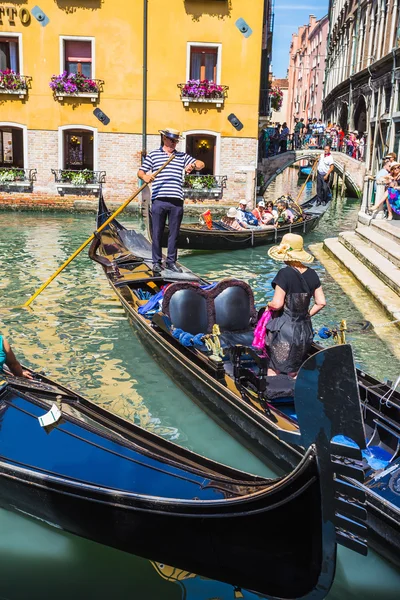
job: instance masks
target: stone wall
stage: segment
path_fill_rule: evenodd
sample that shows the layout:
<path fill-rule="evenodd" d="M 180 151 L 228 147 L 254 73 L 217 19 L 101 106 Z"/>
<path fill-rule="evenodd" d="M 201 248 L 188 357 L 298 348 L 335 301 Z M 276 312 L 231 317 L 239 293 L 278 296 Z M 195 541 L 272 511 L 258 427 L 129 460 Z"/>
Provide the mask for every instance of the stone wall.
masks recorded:
<path fill-rule="evenodd" d="M 37 169 L 36 179 L 30 191 L 0 191 L 0 207 L 29 208 L 44 209 L 48 207 L 72 209 L 79 201 L 88 201 L 97 202 L 97 192 L 86 191 L 82 187 L 82 194 L 78 194 L 76 190 L 66 191 L 61 195 L 58 190 L 51 169 L 58 169 L 59 164 L 58 131 L 33 130 L 28 132 L 28 168 Z M 106 133 L 98 133 L 98 162 L 96 170 L 106 171 L 106 182 L 103 186 L 104 195 L 108 202 L 123 202 L 136 190 L 138 182 L 136 174 L 141 163 L 142 136 L 138 134 Z M 227 186 L 219 203 L 228 204 L 237 204 L 240 199 L 245 198 L 250 202 L 254 199 L 257 149 L 257 140 L 249 138 L 221 138 L 220 164 L 216 167 L 219 175 L 228 175 Z M 148 152 L 160 145 L 160 135 L 149 135 L 147 139 Z M 182 141 L 178 149 L 183 151 Z M 203 204 L 209 204 L 211 200 L 205 200 Z"/>

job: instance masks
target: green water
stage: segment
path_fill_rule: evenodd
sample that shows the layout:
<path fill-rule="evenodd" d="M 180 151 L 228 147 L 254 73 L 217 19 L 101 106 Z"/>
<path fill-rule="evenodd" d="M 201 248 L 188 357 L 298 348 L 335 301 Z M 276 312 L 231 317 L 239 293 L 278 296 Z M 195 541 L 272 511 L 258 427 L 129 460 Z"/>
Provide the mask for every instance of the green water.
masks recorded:
<path fill-rule="evenodd" d="M 146 354 L 134 336 L 99 267 L 89 261 L 85 252 L 34 302 L 32 311 L 16 309 L 0 313 L 0 331 L 8 337 L 21 360 L 83 393 L 97 402 L 131 419 L 136 423 L 195 451 L 245 470 L 269 476 L 273 475 L 263 464 L 220 428 L 157 368 L 152 358 Z M 27 518 L 0 510 L 0 597 L 9 600 L 31 600 L 52 598 L 145 599 L 234 599 L 233 587 L 195 577 L 186 577 L 178 572 L 70 535 Z M 20 305 L 80 244 L 94 229 L 94 216 L 79 216 L 8 212 L 0 214 L 0 306 Z M 392 599 L 399 597 L 400 573 L 372 552 L 365 559 L 340 548 L 337 575 L 330 599 Z M 211 280 L 233 275 L 247 280 L 254 287 L 257 302 L 261 303 L 271 296 L 270 282 L 278 267 L 267 257 L 265 248 L 244 251 L 212 253 L 181 253 L 182 263 Z M 400 373 L 400 365 L 374 333 L 364 334 L 356 332 L 350 336 L 359 363 L 378 376 L 394 378 Z M 328 299 L 327 309 L 315 321 L 315 325 L 334 324 L 344 317 L 351 321 L 362 321 L 362 316 L 320 265 L 316 265 Z M 355 225 L 358 201 L 344 200 L 333 204 L 317 230 L 307 238 L 307 244 Z M 281 194 L 294 184 L 290 176 L 276 182 L 274 193 Z M 142 227 L 136 220 L 127 218 L 126 224 Z M 244 591 L 244 597 L 249 600 L 256 597 Z"/>

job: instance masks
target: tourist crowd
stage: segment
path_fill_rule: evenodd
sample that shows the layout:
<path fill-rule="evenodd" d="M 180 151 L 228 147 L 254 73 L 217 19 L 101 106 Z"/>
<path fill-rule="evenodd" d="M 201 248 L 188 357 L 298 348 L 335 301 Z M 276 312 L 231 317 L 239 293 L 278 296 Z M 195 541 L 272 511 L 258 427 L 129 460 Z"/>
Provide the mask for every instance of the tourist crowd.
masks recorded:
<path fill-rule="evenodd" d="M 240 202 L 238 209 L 232 207 L 222 219 L 223 225 L 237 231 L 245 229 L 258 230 L 262 229 L 275 228 L 282 225 L 293 223 L 301 218 L 301 210 L 290 197 L 280 197 L 275 204 L 271 201 L 260 200 L 257 206 L 254 210 L 247 210 L 250 208 L 245 201 Z"/>
<path fill-rule="evenodd" d="M 305 123 L 304 117 L 300 119 L 296 118 L 292 133 L 286 123 L 281 124 L 277 123 L 271 127 L 265 127 L 260 134 L 261 158 L 266 158 L 289 150 L 312 149 L 319 149 L 323 148 L 328 144 L 333 151 L 340 151 L 355 159 L 363 161 L 364 159 L 366 140 L 365 134 L 356 130 L 345 132 L 339 124 L 329 122 L 326 126 L 320 119 L 314 118 Z"/>

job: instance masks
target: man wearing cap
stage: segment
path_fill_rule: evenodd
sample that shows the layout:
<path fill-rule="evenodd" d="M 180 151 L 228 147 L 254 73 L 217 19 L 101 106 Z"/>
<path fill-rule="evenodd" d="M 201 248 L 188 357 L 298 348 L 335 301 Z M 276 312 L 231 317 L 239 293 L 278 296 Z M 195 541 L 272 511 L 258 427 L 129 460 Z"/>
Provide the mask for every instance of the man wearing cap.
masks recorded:
<path fill-rule="evenodd" d="M 251 212 L 246 210 L 247 206 L 247 200 L 243 200 L 239 202 L 239 207 L 237 210 L 237 219 L 241 226 L 247 228 L 251 227 L 258 226 L 258 220 Z"/>
<path fill-rule="evenodd" d="M 334 162 L 331 153 L 329 144 L 324 147 L 324 153 L 320 156 L 317 168 L 317 205 L 326 204 L 329 200 L 331 196 L 330 192 L 329 181 L 330 176 L 334 169 Z"/>
<path fill-rule="evenodd" d="M 257 206 L 252 212 L 252 213 L 260 223 L 262 223 L 263 217 L 263 213 L 265 208 L 265 204 L 264 200 L 260 200 Z"/>
<path fill-rule="evenodd" d="M 146 156 L 138 173 L 138 177 L 146 183 L 154 182 L 152 189 L 152 253 L 153 271 L 156 275 L 162 272 L 162 248 L 161 243 L 167 217 L 169 227 L 168 248 L 166 264 L 167 269 L 177 272 L 182 272 L 176 264 L 177 254 L 177 241 L 183 214 L 183 173 L 189 174 L 194 170 L 200 170 L 204 168 L 204 163 L 183 152 L 178 152 L 175 147 L 180 139 L 180 132 L 171 128 L 160 130 L 161 138 L 161 146 Z M 153 173 L 161 167 L 173 154 L 174 158 L 155 179 Z"/>

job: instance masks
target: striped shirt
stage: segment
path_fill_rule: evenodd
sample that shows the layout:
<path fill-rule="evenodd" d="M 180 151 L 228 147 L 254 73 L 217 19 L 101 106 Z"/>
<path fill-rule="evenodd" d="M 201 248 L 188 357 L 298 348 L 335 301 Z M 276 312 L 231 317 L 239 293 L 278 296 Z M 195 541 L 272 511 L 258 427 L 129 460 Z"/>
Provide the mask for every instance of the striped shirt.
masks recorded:
<path fill-rule="evenodd" d="M 197 160 L 186 153 L 174 150 L 175 157 L 156 178 L 152 184 L 152 202 L 159 197 L 169 197 L 181 200 L 183 201 L 183 173 L 185 168 Z M 167 161 L 170 155 L 160 148 L 150 152 L 145 158 L 140 169 L 147 173 L 150 171 L 154 173 L 157 170 Z"/>

